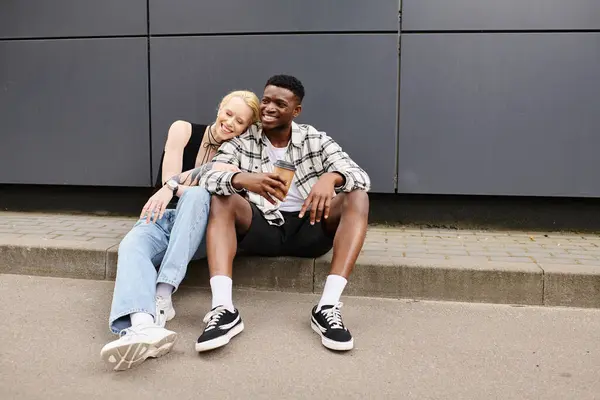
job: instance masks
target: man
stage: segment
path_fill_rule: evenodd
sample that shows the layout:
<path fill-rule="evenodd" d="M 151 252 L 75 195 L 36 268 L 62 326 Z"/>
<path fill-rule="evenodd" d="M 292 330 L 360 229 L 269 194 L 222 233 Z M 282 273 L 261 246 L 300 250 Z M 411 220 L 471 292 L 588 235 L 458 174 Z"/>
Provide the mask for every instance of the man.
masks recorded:
<path fill-rule="evenodd" d="M 238 247 L 251 254 L 269 256 L 319 257 L 333 248 L 333 258 L 322 296 L 318 304 L 311 311 L 311 327 L 321 337 L 323 346 L 333 350 L 349 350 L 353 348 L 353 337 L 342 321 L 339 300 L 364 242 L 368 220 L 370 178 L 333 140 L 309 125 L 298 125 L 292 121 L 301 114 L 304 91 L 302 83 L 293 76 L 279 75 L 270 78 L 266 84 L 261 104 L 262 129 L 251 129 L 221 146 L 213 161 L 231 164 L 242 172 L 210 171 L 202 177 L 201 182 L 212 195 L 207 235 L 207 249 L 212 297 L 212 309 L 205 317 L 206 327 L 196 343 L 196 350 L 201 352 L 223 346 L 243 330 L 243 323 L 232 301 L 232 263 Z M 284 160 L 295 164 L 296 172 L 286 197 L 286 181 L 273 172 L 273 164 L 278 160 Z"/>

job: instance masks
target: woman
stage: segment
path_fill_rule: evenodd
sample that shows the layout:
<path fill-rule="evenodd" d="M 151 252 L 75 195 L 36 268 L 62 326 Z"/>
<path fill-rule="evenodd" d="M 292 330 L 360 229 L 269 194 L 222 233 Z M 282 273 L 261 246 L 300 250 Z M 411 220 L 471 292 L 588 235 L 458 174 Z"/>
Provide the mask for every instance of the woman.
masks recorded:
<path fill-rule="evenodd" d="M 205 164 L 213 157 L 221 143 L 243 133 L 250 125 L 258 122 L 260 117 L 259 101 L 254 93 L 246 91 L 235 91 L 224 97 L 220 104 L 215 122 L 207 126 L 178 121 L 170 127 L 163 157 L 161 178 L 163 187 L 150 198 L 144 207 L 140 219 L 119 245 L 117 273 L 109 322 L 111 331 L 121 337 L 107 344 L 101 351 L 101 357 L 116 370 L 127 369 L 139 364 L 149 357 L 158 357 L 169 352 L 175 341 L 177 334 L 164 328 L 166 322 L 175 316 L 171 296 L 184 277 L 190 260 L 205 257 L 204 235 L 206 230 L 210 203 L 210 194 L 203 188 L 180 185 L 171 178 L 186 170 Z M 209 167 L 220 169 L 231 169 L 230 165 L 216 164 Z M 166 207 L 176 205 L 168 201 L 179 197 L 175 209 Z"/>

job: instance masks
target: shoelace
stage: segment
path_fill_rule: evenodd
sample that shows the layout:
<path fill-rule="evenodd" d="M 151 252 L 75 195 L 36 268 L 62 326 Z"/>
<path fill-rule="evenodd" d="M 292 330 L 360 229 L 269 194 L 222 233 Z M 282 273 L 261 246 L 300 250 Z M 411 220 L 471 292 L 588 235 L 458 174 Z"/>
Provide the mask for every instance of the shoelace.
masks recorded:
<path fill-rule="evenodd" d="M 343 302 L 339 302 L 331 308 L 327 309 L 322 309 L 321 312 L 329 324 L 332 329 L 344 329 L 341 315 L 340 310 L 343 305 Z"/>
<path fill-rule="evenodd" d="M 134 326 L 127 328 L 120 331 L 119 333 L 119 337 L 128 336 L 133 334 L 140 333 L 140 331 L 133 327 Z"/>
<path fill-rule="evenodd" d="M 227 310 L 222 307 L 218 307 L 206 314 L 203 320 L 203 322 L 207 324 L 205 331 L 212 329 L 217 325 L 220 319 L 225 313 Z"/>

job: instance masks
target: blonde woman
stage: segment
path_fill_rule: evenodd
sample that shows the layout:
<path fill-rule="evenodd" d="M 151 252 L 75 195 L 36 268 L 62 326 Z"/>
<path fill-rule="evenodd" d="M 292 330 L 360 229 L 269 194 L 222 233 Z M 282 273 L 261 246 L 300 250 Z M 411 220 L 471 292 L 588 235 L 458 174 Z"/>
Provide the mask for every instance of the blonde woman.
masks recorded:
<path fill-rule="evenodd" d="M 215 122 L 209 125 L 194 124 L 178 120 L 170 127 L 159 174 L 162 188 L 151 197 L 143 208 L 140 218 L 119 245 L 117 273 L 109 322 L 111 332 L 121 335 L 119 339 L 107 344 L 101 351 L 101 356 L 114 370 L 124 370 L 140 364 L 149 357 L 158 357 L 169 352 L 175 341 L 177 334 L 164 328 L 166 322 L 176 316 L 170 296 L 178 287 L 185 275 L 190 260 L 206 257 L 204 237 L 208 221 L 210 202 L 210 195 L 204 188 L 181 185 L 177 177 L 180 173 L 195 168 L 194 173 L 211 168 L 225 170 L 232 169 L 229 165 L 208 163 L 213 157 L 221 143 L 239 135 L 260 120 L 260 105 L 256 95 L 248 91 L 235 91 L 224 97 L 220 104 Z"/>

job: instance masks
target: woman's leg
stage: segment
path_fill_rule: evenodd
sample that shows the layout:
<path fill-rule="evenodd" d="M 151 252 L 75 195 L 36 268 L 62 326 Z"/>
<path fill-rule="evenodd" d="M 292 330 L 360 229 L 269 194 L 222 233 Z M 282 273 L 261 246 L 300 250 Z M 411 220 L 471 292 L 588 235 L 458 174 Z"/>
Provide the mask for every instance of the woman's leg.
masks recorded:
<path fill-rule="evenodd" d="M 169 236 L 174 218 L 174 211 L 168 209 L 162 218 L 154 222 L 146 223 L 145 219 L 139 220 L 125 237 L 120 244 L 118 254 L 117 273 L 109 322 L 111 331 L 117 333 L 131 326 L 131 313 L 144 313 L 155 316 L 156 267 L 162 259 L 168 246 Z"/>
<path fill-rule="evenodd" d="M 204 188 L 192 187 L 185 192 L 179 200 L 176 211 L 168 245 L 160 267 L 157 284 L 169 284 L 174 292 L 176 290 L 186 274 L 188 264 L 191 260 L 205 254 L 205 235 L 210 207 L 210 194 Z"/>

